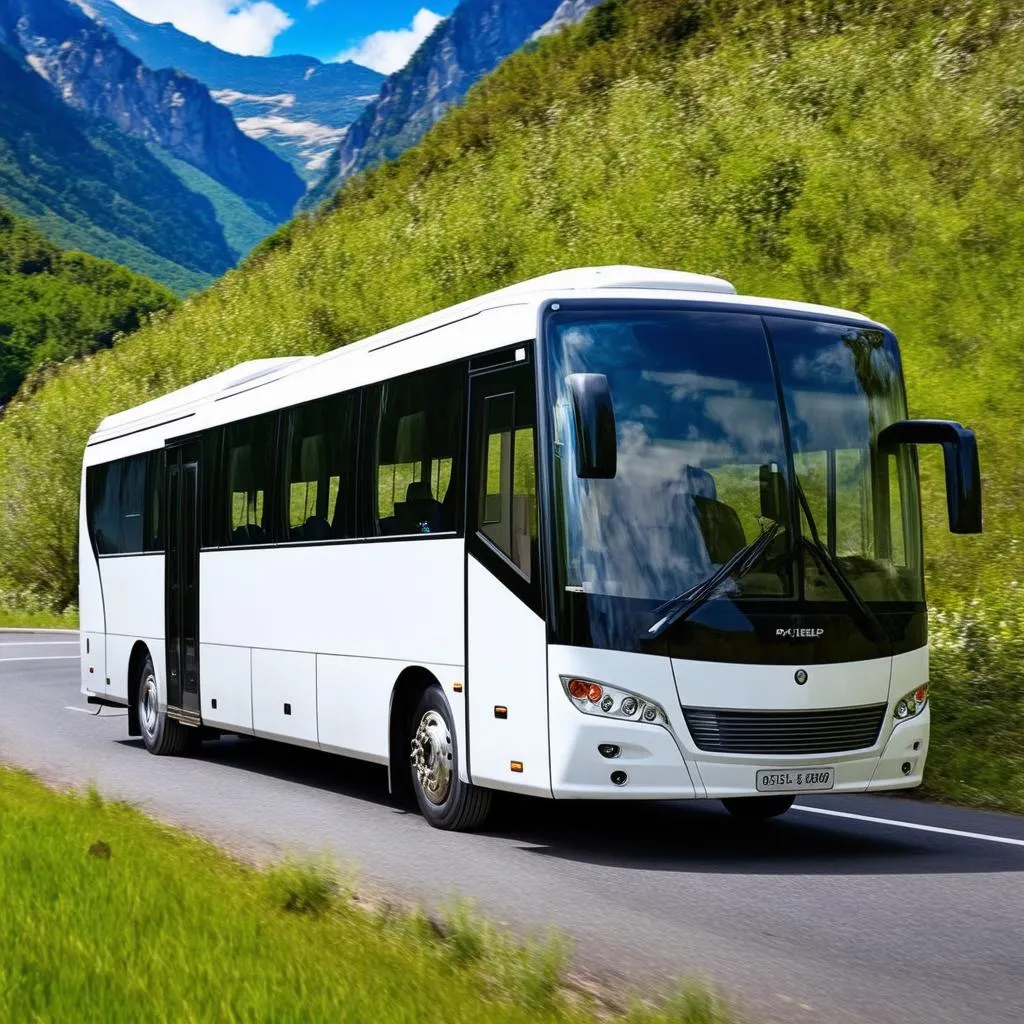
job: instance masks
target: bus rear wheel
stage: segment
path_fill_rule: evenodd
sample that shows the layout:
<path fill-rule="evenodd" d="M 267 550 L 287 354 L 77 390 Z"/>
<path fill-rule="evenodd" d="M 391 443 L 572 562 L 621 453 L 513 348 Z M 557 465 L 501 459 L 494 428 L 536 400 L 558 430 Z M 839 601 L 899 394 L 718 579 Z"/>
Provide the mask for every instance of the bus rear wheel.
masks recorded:
<path fill-rule="evenodd" d="M 741 820 L 754 821 L 771 819 L 784 813 L 793 805 L 794 797 L 790 795 L 774 796 L 748 797 L 724 799 L 722 802 L 731 815 Z"/>
<path fill-rule="evenodd" d="M 429 687 L 422 696 L 411 720 L 411 751 L 410 764 L 413 788 L 422 814 L 432 826 L 443 830 L 468 831 L 481 827 L 490 809 L 492 796 L 491 791 L 460 781 L 458 774 L 457 751 L 451 713 L 441 688 L 436 684 Z"/>
<path fill-rule="evenodd" d="M 151 656 L 147 654 L 141 667 L 138 683 L 137 711 L 139 724 L 145 746 L 150 753 L 158 755 L 179 755 L 195 748 L 199 734 L 197 729 L 190 728 L 167 716 L 166 709 L 160 707 L 158 688 Z"/>

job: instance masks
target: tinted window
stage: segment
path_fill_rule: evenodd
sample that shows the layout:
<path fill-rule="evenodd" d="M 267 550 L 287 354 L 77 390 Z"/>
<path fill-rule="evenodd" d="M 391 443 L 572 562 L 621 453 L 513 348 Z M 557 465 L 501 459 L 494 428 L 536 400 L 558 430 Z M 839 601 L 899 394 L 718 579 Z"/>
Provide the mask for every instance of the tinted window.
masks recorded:
<path fill-rule="evenodd" d="M 272 540 L 270 497 L 273 493 L 276 414 L 269 414 L 229 425 L 224 432 L 224 453 L 221 480 L 223 503 L 219 511 L 228 533 L 221 543 L 236 545 L 267 543 Z"/>
<path fill-rule="evenodd" d="M 776 354 L 794 451 L 797 485 L 806 501 L 802 514 L 804 536 L 818 536 L 857 591 L 867 601 L 922 601 L 924 597 L 916 463 L 912 447 L 903 447 L 892 457 L 878 452 L 875 440 L 883 428 L 907 415 L 896 339 L 879 329 L 780 317 L 767 320 Z M 804 588 L 809 599 L 844 601 L 845 597 L 818 559 L 804 559 Z"/>
<path fill-rule="evenodd" d="M 89 497 L 89 521 L 98 554 L 117 554 L 119 549 L 120 499 L 121 461 L 117 461 L 89 468 L 87 479 L 87 490 Z"/>
<path fill-rule="evenodd" d="M 146 480 L 148 456 L 136 456 L 124 461 L 121 471 L 120 490 L 120 517 L 118 547 L 119 553 L 139 553 L 143 551 L 144 528 L 144 515 L 146 507 Z"/>
<path fill-rule="evenodd" d="M 370 389 L 375 402 L 371 435 L 375 440 L 372 450 L 373 512 L 373 533 L 384 535 L 407 535 L 455 531 L 458 499 L 455 468 L 459 453 L 466 368 L 460 365 L 426 371 Z"/>
<path fill-rule="evenodd" d="M 593 601 L 595 630 L 609 627 L 631 637 L 643 626 L 650 608 L 700 583 L 761 533 L 760 483 L 762 472 L 784 475 L 787 460 L 769 349 L 761 321 L 757 316 L 719 312 L 640 311 L 602 314 L 560 314 L 554 319 L 549 352 L 559 541 L 565 592 L 651 602 L 634 622 L 624 601 L 615 608 L 624 617 L 614 620 Z M 567 375 L 580 372 L 606 374 L 613 396 L 617 438 L 617 472 L 613 479 L 579 479 L 575 467 L 576 429 Z M 792 576 L 774 548 L 730 584 L 737 593 L 752 597 L 788 596 L 792 591 Z"/>
<path fill-rule="evenodd" d="M 148 552 L 158 552 L 163 550 L 163 522 L 164 514 L 163 505 L 165 456 L 163 451 L 150 453 L 148 460 L 147 494 L 146 499 L 147 507 L 145 525 L 144 550 Z"/>
<path fill-rule="evenodd" d="M 481 531 L 529 578 L 531 574 L 531 553 L 537 542 L 536 475 L 534 447 L 533 406 L 517 400 L 515 392 L 487 397 L 484 401 L 484 432 L 478 516 Z"/>
<path fill-rule="evenodd" d="M 200 506 L 202 522 L 201 533 L 202 545 L 208 547 L 218 547 L 227 544 L 228 526 L 226 507 L 226 485 L 218 471 L 221 464 L 220 458 L 223 446 L 223 428 L 214 428 L 203 433 L 201 441 L 201 470 L 203 477 L 200 489 Z"/>
<path fill-rule="evenodd" d="M 348 512 L 353 494 L 351 467 L 354 463 L 355 438 L 355 411 L 358 407 L 358 396 L 350 394 L 332 397 L 291 410 L 287 415 L 288 444 L 286 449 L 284 505 L 288 539 L 295 541 L 312 541 L 351 536 L 351 517 Z"/>
<path fill-rule="evenodd" d="M 157 549 L 146 545 L 148 508 L 147 495 L 147 474 L 151 456 L 139 455 L 90 468 L 87 473 L 87 517 L 98 555 L 132 554 Z"/>

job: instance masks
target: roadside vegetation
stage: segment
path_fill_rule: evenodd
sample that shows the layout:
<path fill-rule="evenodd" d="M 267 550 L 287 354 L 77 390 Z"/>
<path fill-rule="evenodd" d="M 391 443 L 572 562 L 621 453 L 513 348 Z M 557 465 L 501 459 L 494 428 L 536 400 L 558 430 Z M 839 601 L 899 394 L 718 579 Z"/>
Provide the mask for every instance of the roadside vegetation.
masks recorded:
<path fill-rule="evenodd" d="M 86 796 L 53 792 L 25 774 L 0 768 L 0 983 L 0 1021 L 134 1022 L 140 1020 L 307 1020 L 487 1024 L 589 1024 L 598 1020 L 635 1024 L 725 1024 L 728 1015 L 717 999 L 696 990 L 663 1007 L 613 1008 L 569 982 L 568 948 L 556 938 L 521 946 L 463 906 L 436 916 L 363 902 L 329 863 L 286 863 L 262 872 L 237 862 L 210 845 L 152 821 L 126 805 L 106 802 L 94 789 Z"/>
<path fill-rule="evenodd" d="M 36 611 L 16 610 L 0 605 L 0 628 L 43 629 L 77 629 L 79 622 L 77 611 L 70 609 L 61 614 L 50 611 Z"/>
<path fill-rule="evenodd" d="M 935 610 L 932 683 L 937 721 L 929 774 L 930 794 L 983 805 L 1024 808 L 1024 701 L 1019 642 L 1023 632 L 1024 461 L 1019 458 L 1024 379 L 1024 18 L 1010 0 L 920 3 L 915 0 L 730 0 L 608 0 L 583 22 L 510 58 L 404 157 L 350 182 L 318 215 L 298 219 L 265 241 L 239 269 L 162 321 L 82 363 L 49 373 L 37 392 L 13 403 L 0 426 L 0 575 L 9 587 L 61 610 L 74 601 L 78 479 L 82 443 L 101 417 L 253 357 L 321 352 L 472 295 L 543 272 L 574 265 L 630 262 L 724 275 L 745 292 L 851 306 L 888 323 L 901 338 L 912 416 L 958 418 L 979 433 L 986 504 L 984 537 L 948 536 L 940 455 L 922 452 L 929 599 Z"/>

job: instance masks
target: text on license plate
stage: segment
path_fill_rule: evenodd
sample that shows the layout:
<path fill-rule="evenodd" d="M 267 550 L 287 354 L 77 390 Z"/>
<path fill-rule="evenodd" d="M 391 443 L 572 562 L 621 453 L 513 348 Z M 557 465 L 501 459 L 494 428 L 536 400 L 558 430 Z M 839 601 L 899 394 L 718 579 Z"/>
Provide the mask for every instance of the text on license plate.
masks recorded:
<path fill-rule="evenodd" d="M 801 770 L 785 769 L 765 769 L 756 771 L 756 787 L 758 791 L 766 792 L 781 791 L 796 792 L 830 790 L 834 787 L 834 767 Z"/>

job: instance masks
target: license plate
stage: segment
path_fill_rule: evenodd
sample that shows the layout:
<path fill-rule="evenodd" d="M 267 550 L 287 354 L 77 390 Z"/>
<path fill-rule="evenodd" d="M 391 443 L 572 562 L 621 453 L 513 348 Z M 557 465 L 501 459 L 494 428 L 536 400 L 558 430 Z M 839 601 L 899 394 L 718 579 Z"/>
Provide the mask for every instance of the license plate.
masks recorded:
<path fill-rule="evenodd" d="M 766 769 L 756 771 L 756 789 L 761 792 L 804 792 L 830 790 L 834 787 L 834 767 L 797 770 L 789 769 Z"/>

